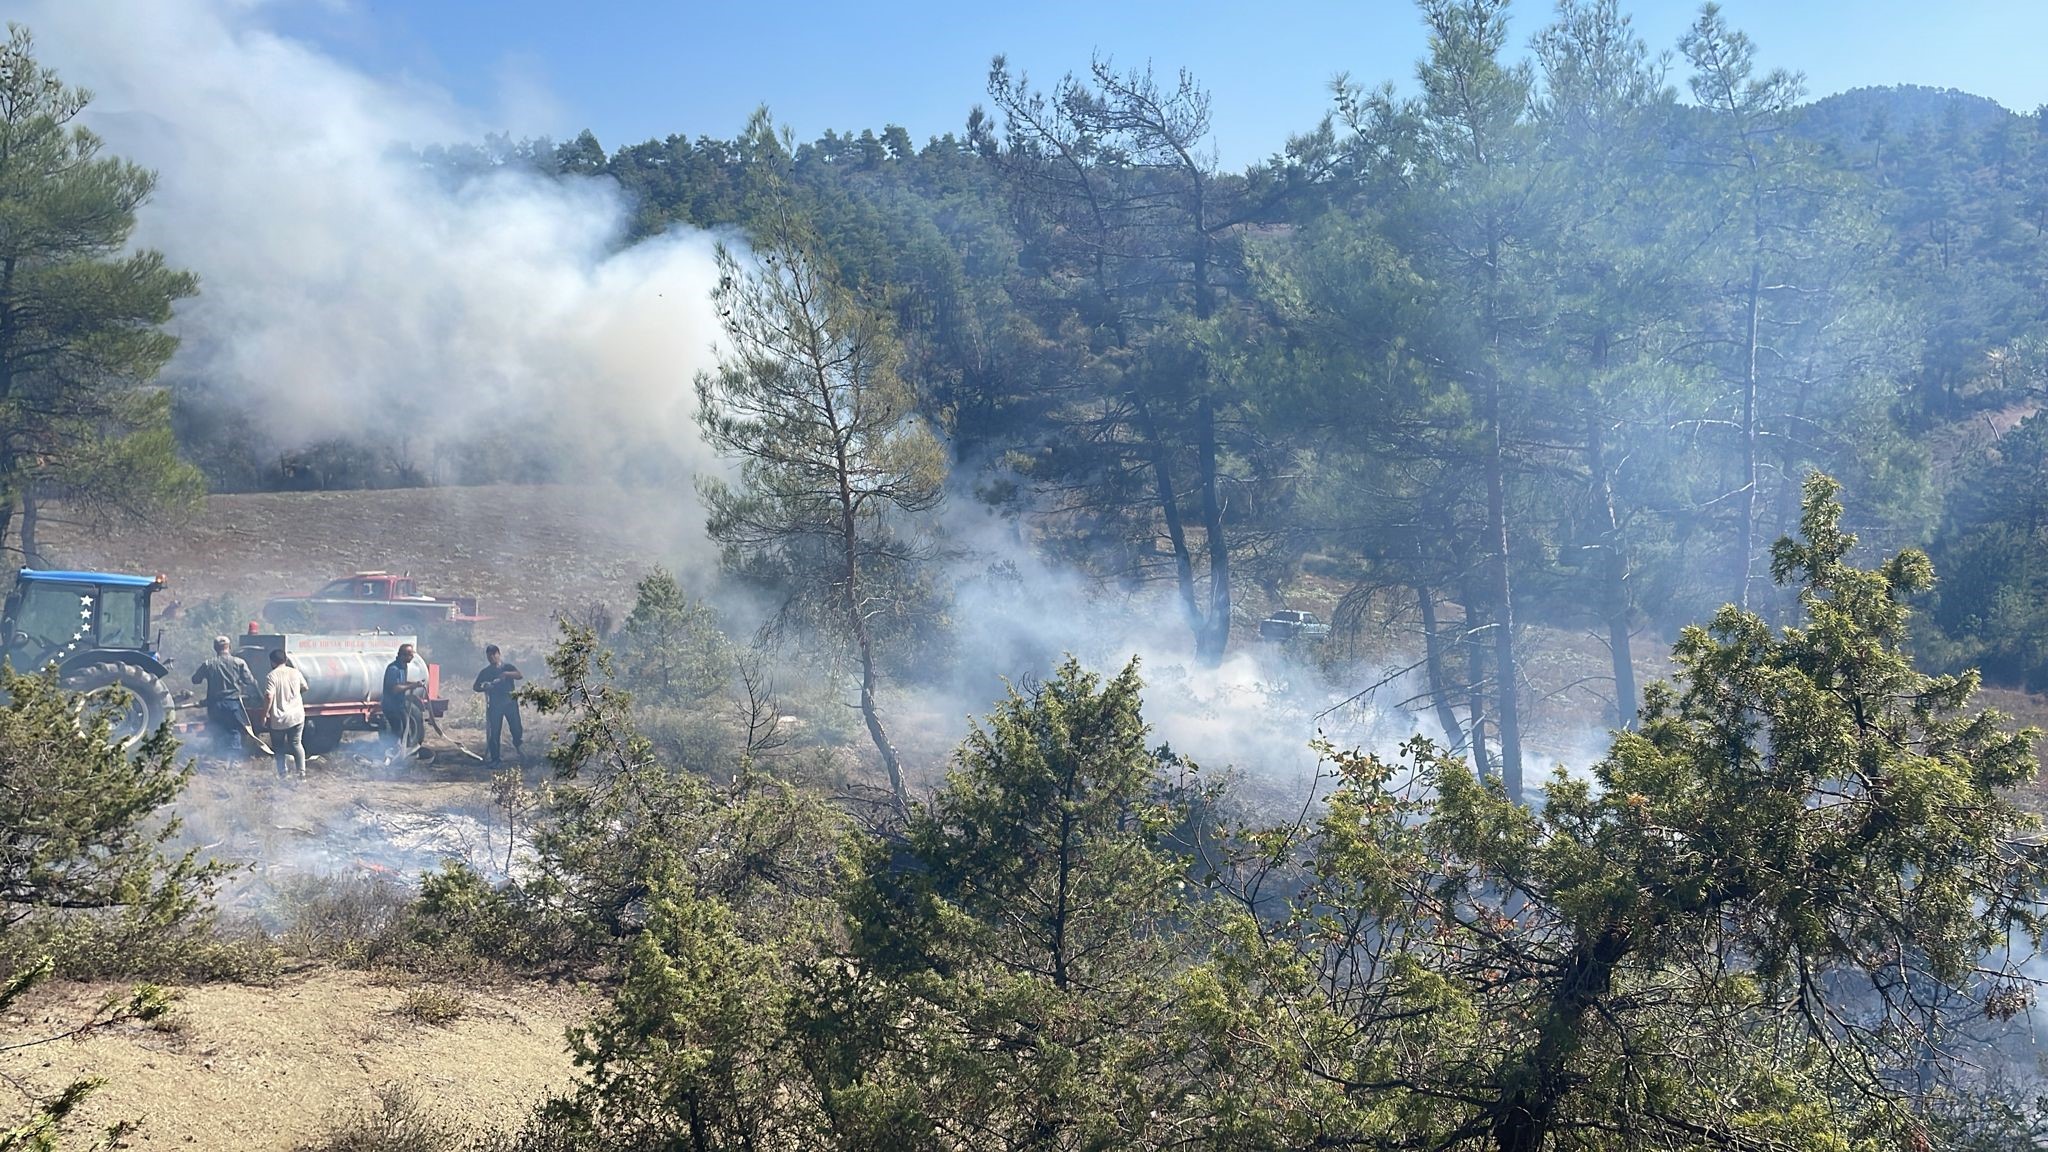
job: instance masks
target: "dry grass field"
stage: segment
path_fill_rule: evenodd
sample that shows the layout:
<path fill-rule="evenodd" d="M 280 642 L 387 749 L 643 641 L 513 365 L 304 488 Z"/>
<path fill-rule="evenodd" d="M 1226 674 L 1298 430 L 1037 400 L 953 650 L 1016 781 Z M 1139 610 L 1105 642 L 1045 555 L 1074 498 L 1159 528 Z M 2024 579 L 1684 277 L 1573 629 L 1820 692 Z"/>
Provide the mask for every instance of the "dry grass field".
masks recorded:
<path fill-rule="evenodd" d="M 45 548 L 58 565 L 167 575 L 163 602 L 193 603 L 227 594 L 247 613 L 255 613 L 271 595 L 310 593 L 331 578 L 370 569 L 410 572 L 430 595 L 475 594 L 489 622 L 479 627 L 479 640 L 492 639 L 528 652 L 549 639 L 555 614 L 605 602 L 621 615 L 631 604 L 633 583 L 657 563 L 685 573 L 707 556 L 693 496 L 683 493 L 553 486 L 218 495 L 208 498 L 202 511 L 185 522 L 100 536 L 53 524 L 44 533 Z"/>

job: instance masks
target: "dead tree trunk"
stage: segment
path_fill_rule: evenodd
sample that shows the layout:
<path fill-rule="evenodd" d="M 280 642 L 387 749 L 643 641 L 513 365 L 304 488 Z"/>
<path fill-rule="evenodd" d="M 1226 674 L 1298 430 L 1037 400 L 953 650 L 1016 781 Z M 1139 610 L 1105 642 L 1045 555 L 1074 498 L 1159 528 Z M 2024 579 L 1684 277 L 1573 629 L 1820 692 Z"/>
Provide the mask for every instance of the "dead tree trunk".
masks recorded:
<path fill-rule="evenodd" d="M 1436 610 L 1436 595 L 1433 589 L 1419 583 L 1413 586 L 1420 610 L 1425 642 L 1425 663 L 1429 692 L 1438 722 L 1450 747 L 1454 749 L 1465 745 L 1465 735 L 1456 713 L 1444 667 L 1442 647 Z"/>
<path fill-rule="evenodd" d="M 1619 523 L 1606 456 L 1602 421 L 1597 411 L 1589 416 L 1587 434 L 1588 465 L 1594 484 L 1595 513 L 1602 527 L 1601 566 L 1602 599 L 1615 686 L 1615 722 L 1618 728 L 1633 730 L 1636 717 L 1637 691 L 1630 644 L 1628 575 L 1628 557 Z"/>
<path fill-rule="evenodd" d="M 1518 667 L 1515 648 L 1505 500 L 1505 438 L 1501 418 L 1500 385 L 1497 374 L 1489 373 L 1486 406 L 1490 431 L 1485 460 L 1488 512 L 1487 544 L 1490 560 L 1496 713 L 1498 719 L 1502 776 L 1509 797 L 1519 804 L 1523 799 L 1523 789 L 1517 693 Z"/>

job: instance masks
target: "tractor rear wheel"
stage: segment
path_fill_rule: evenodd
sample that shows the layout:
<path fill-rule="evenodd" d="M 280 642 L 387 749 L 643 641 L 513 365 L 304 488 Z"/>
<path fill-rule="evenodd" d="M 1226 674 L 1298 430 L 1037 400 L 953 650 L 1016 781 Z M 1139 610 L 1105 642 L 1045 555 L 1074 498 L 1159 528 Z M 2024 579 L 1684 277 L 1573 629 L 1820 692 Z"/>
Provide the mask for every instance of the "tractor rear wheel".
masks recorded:
<path fill-rule="evenodd" d="M 169 717 L 173 707 L 169 691 L 158 678 L 143 668 L 124 663 L 98 663 L 81 667 L 65 675 L 62 680 L 64 688 L 81 694 L 84 711 L 108 710 L 112 720 L 110 736 L 118 746 L 126 748 L 157 731 Z"/>

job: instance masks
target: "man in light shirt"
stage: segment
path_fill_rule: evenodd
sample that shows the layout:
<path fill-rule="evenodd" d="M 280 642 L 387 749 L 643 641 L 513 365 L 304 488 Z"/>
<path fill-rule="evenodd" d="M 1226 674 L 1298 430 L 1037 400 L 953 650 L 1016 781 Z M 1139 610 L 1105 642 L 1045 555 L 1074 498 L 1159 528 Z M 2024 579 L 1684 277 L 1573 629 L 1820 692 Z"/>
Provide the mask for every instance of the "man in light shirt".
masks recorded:
<path fill-rule="evenodd" d="M 302 741 L 305 718 L 304 697 L 308 684 L 302 673 L 289 663 L 283 650 L 273 650 L 270 655 L 271 668 L 264 685 L 264 712 L 279 779 L 288 779 L 287 764 L 295 763 L 300 780 L 306 777 L 306 758 Z"/>

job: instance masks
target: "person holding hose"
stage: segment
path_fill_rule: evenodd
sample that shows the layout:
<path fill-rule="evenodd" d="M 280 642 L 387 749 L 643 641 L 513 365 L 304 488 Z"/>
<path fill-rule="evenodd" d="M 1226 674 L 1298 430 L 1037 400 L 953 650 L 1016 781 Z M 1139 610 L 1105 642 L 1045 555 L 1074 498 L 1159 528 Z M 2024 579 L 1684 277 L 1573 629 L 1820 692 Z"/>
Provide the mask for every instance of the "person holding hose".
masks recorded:
<path fill-rule="evenodd" d="M 517 682 L 524 678 L 517 666 L 503 660 L 500 648 L 493 643 L 485 648 L 487 664 L 476 677 L 472 690 L 486 695 L 487 713 L 486 766 L 497 767 L 501 762 L 501 726 L 508 726 L 515 753 L 523 763 L 523 732 L 518 700 L 515 694 Z"/>
<path fill-rule="evenodd" d="M 415 649 L 412 643 L 400 645 L 394 660 L 385 669 L 381 702 L 387 733 L 394 742 L 396 754 L 401 756 L 409 753 L 424 741 L 423 719 L 418 695 L 426 688 L 424 669 L 415 669 Z"/>

